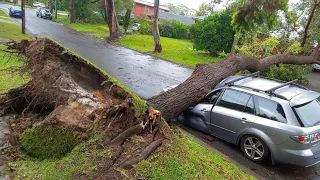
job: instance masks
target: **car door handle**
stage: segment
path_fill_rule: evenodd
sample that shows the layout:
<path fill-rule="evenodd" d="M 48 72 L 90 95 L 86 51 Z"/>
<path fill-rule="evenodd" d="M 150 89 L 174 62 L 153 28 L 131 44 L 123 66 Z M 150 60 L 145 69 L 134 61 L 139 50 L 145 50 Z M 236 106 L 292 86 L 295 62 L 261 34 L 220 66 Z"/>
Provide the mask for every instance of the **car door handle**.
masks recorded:
<path fill-rule="evenodd" d="M 208 112 L 210 111 L 205 108 L 204 108 L 200 110 L 203 112 Z"/>
<path fill-rule="evenodd" d="M 246 118 L 242 118 L 242 123 L 244 124 L 248 122 L 248 123 L 252 122 Z"/>

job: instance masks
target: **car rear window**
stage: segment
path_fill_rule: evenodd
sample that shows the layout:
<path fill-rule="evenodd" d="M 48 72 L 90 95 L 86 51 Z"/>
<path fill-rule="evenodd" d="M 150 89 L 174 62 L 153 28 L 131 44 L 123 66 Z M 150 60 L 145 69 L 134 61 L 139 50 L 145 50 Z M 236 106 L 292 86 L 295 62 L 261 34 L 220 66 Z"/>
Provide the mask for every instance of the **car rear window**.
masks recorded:
<path fill-rule="evenodd" d="M 318 125 L 320 124 L 320 105 L 319 100 L 315 100 L 311 102 L 297 107 L 294 107 L 295 110 L 304 127 L 309 127 L 313 126 Z"/>

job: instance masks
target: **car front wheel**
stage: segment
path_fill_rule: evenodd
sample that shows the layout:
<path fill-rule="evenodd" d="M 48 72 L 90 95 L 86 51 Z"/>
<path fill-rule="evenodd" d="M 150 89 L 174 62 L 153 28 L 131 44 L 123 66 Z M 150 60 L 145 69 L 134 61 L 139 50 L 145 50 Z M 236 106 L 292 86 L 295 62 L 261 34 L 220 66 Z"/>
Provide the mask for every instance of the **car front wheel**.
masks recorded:
<path fill-rule="evenodd" d="M 269 155 L 269 150 L 267 146 L 261 139 L 257 137 L 252 135 L 250 135 L 243 137 L 241 140 L 240 145 L 243 152 L 247 158 L 256 163 L 260 163 L 267 159 Z"/>

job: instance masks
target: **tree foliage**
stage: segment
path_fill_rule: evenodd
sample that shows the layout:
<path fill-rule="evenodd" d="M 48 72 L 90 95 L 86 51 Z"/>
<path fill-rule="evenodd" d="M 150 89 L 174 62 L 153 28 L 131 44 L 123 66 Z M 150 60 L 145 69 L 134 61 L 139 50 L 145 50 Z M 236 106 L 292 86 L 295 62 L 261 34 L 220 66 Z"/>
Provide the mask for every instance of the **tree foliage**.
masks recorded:
<path fill-rule="evenodd" d="M 232 45 L 235 32 L 231 24 L 231 19 L 232 13 L 228 9 L 224 11 L 214 13 L 198 23 L 192 25 L 190 29 L 191 36 L 192 42 L 193 40 L 194 49 L 199 50 L 203 50 L 208 51 L 211 55 L 216 56 L 218 51 L 230 52 Z"/>
<path fill-rule="evenodd" d="M 170 13 L 179 15 L 188 16 L 193 16 L 195 15 L 191 9 L 183 4 L 181 4 L 177 6 L 171 3 L 168 3 L 161 6 L 167 7 L 170 11 Z"/>
<path fill-rule="evenodd" d="M 214 12 L 218 4 L 219 4 L 223 1 L 221 0 L 210 0 L 208 4 L 203 2 L 200 6 L 198 11 L 196 12 L 196 16 L 202 16 L 209 15 Z"/>
<path fill-rule="evenodd" d="M 262 59 L 266 57 L 280 53 L 294 55 L 298 55 L 302 49 L 300 43 L 294 40 L 290 41 L 282 42 L 278 39 L 274 37 L 269 37 L 269 38 L 262 40 L 256 37 L 254 43 L 249 43 L 242 46 L 238 49 L 239 52 L 246 55 L 252 56 L 258 59 Z M 283 80 L 284 81 L 291 81 L 297 79 L 301 81 L 306 81 L 305 75 L 311 72 L 312 68 L 308 65 L 297 65 L 281 64 L 279 65 L 275 65 L 271 66 L 262 72 L 261 74 L 270 78 Z"/>
<path fill-rule="evenodd" d="M 249 31 L 254 31 L 258 26 L 270 30 L 275 26 L 279 24 L 278 11 L 288 11 L 288 0 L 240 0 L 236 2 L 237 8 L 233 16 L 232 23 L 235 29 L 238 31 L 244 30 Z"/>

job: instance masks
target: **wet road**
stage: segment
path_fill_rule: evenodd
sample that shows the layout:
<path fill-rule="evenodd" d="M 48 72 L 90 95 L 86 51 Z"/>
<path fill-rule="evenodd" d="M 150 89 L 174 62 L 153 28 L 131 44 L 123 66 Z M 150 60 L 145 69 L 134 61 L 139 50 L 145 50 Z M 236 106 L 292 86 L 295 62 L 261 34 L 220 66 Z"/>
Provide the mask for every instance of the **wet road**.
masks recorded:
<path fill-rule="evenodd" d="M 102 40 L 93 38 L 87 35 L 82 34 L 56 23 L 36 17 L 35 10 L 27 9 L 27 31 L 36 36 L 47 36 L 66 46 L 71 50 L 76 52 L 89 60 L 107 72 L 129 88 L 138 95 L 144 98 L 147 98 L 157 94 L 165 87 L 182 82 L 192 73 L 192 70 L 161 60 L 156 59 L 128 49 L 107 44 Z M 288 179 L 289 180 L 320 179 L 320 165 L 309 168 L 303 168 L 281 165 L 272 166 L 270 161 L 260 165 L 253 163 L 244 157 L 238 148 L 221 140 L 215 138 L 212 142 L 206 140 L 211 146 L 268 180 Z M 312 73 L 308 75 L 311 84 L 310 88 L 320 92 L 320 73 Z M 183 126 L 187 131 L 200 138 L 205 134 Z M 0 4 L 0 8 L 6 8 L 10 6 Z M 15 19 L 16 22 L 20 23 L 20 19 Z"/>
<path fill-rule="evenodd" d="M 35 9 L 26 9 L 26 28 L 29 33 L 39 37 L 47 36 L 62 44 L 71 50 L 79 54 L 92 62 L 125 85 L 142 98 L 149 98 L 161 92 L 163 87 L 165 87 L 181 83 L 191 75 L 192 70 L 180 66 L 169 62 L 157 59 L 147 55 L 142 54 L 132 50 L 125 48 L 107 44 L 101 39 L 94 38 L 88 35 L 84 35 L 55 22 L 37 17 Z M 10 5 L 0 4 L 0 8 L 1 8 L 7 11 Z M 15 22 L 21 24 L 21 19 L 14 19 Z"/>

